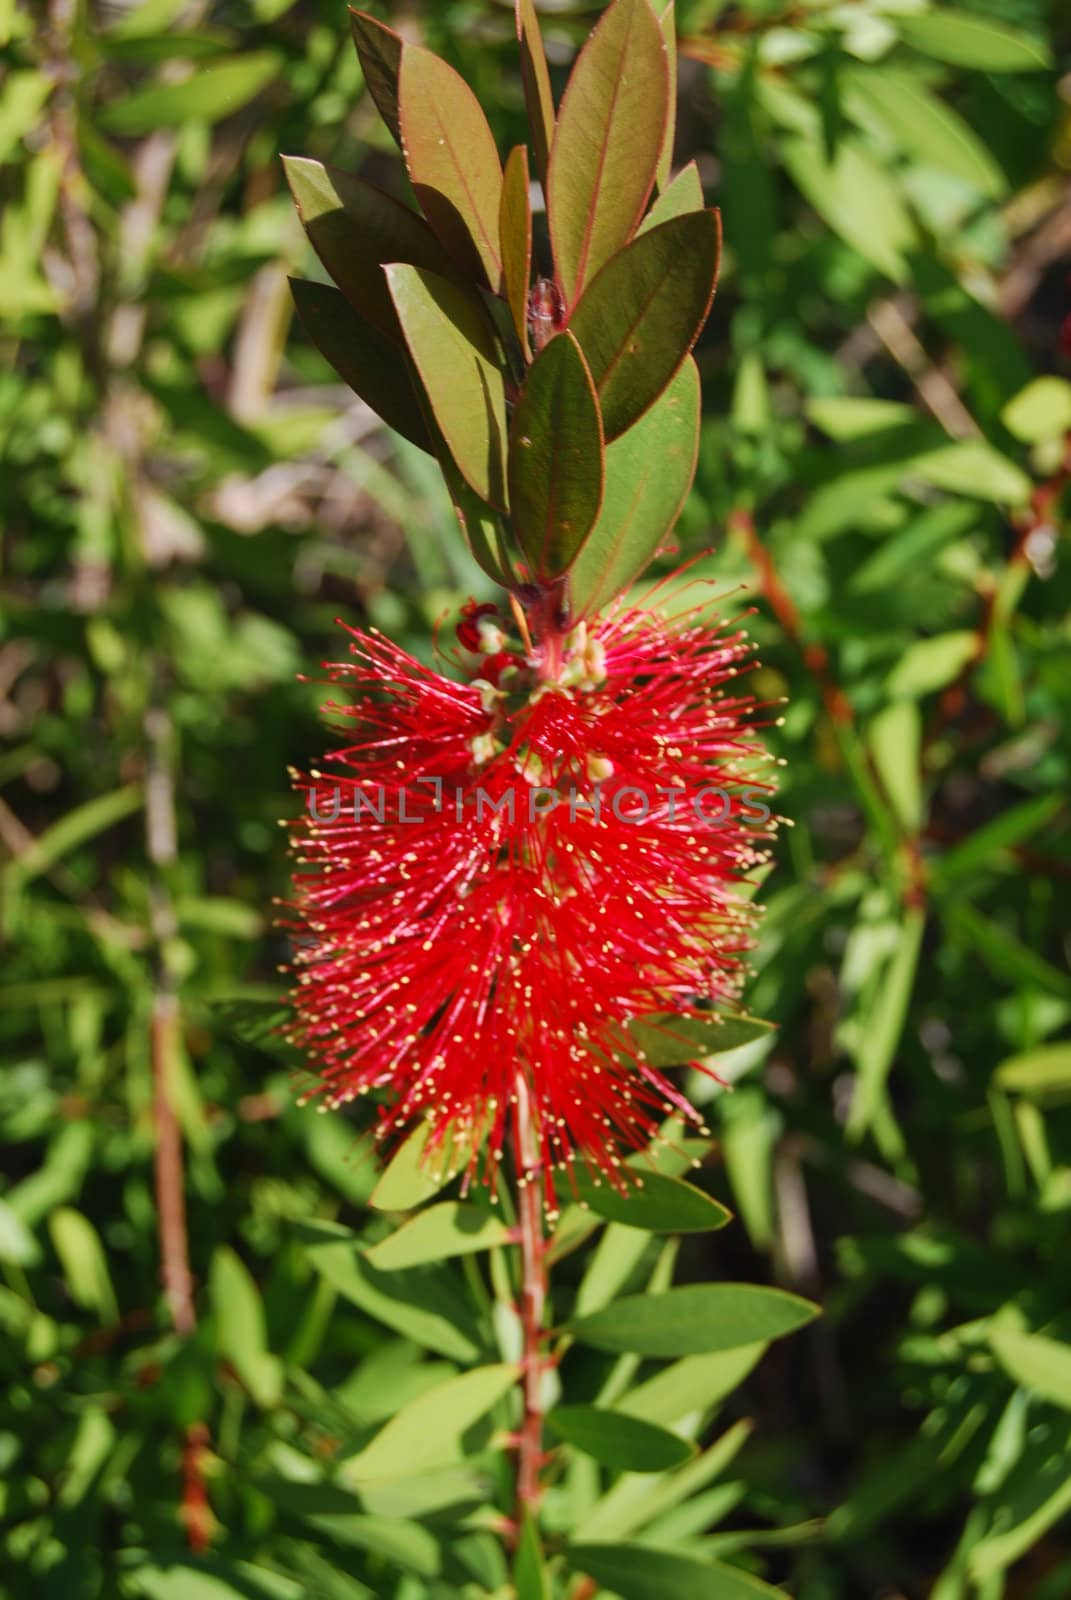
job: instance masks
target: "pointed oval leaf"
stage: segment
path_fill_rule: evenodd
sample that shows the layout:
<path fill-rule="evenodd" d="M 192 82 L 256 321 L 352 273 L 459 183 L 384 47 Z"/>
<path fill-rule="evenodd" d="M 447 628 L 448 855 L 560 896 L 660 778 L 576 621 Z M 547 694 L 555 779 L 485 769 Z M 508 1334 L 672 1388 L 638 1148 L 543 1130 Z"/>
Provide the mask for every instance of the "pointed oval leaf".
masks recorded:
<path fill-rule="evenodd" d="M 996 1070 L 994 1081 L 1004 1090 L 1021 1093 L 1027 1096 L 1037 1096 L 1052 1093 L 1060 1094 L 1071 1091 L 1071 1043 L 1050 1043 L 1005 1059 Z"/>
<path fill-rule="evenodd" d="M 970 184 L 988 196 L 999 197 L 1007 193 L 1008 180 L 984 143 L 959 114 L 925 86 L 914 73 L 890 68 L 870 67 L 849 73 L 847 83 L 846 109 L 860 125 L 868 126 L 875 120 L 891 135 L 901 149 L 926 164 Z"/>
<path fill-rule="evenodd" d="M 668 81 L 668 110 L 662 145 L 656 170 L 656 183 L 659 191 L 664 191 L 670 182 L 676 127 L 677 74 L 677 48 L 675 0 L 668 0 L 660 14 L 659 21 L 666 50 Z"/>
<path fill-rule="evenodd" d="M 643 234 L 612 258 L 589 286 L 568 324 L 581 346 L 596 384 L 607 442 L 617 438 L 636 422 L 663 392 L 689 353 L 705 322 L 714 293 L 720 249 L 720 225 L 717 211 L 706 210 L 677 217 Z"/>
<path fill-rule="evenodd" d="M 704 209 L 704 195 L 697 165 L 694 159 L 684 167 L 662 192 L 654 203 L 637 231 L 638 235 L 677 217 Z"/>
<path fill-rule="evenodd" d="M 401 1408 L 361 1452 L 344 1463 L 343 1475 L 360 1483 L 409 1477 L 433 1471 L 464 1459 L 463 1436 L 516 1383 L 520 1368 L 510 1364 L 500 1364 L 472 1370 L 433 1388 Z"/>
<path fill-rule="evenodd" d="M 508 1228 L 502 1220 L 474 1205 L 458 1201 L 445 1201 L 420 1211 L 395 1232 L 366 1251 L 366 1257 L 378 1270 L 391 1271 L 424 1263 L 477 1252 L 507 1243 L 510 1237 Z"/>
<path fill-rule="evenodd" d="M 450 1179 L 449 1163 L 441 1146 L 429 1152 L 427 1146 L 432 1129 L 429 1123 L 421 1123 L 403 1142 L 384 1169 L 369 1198 L 369 1205 L 381 1211 L 406 1211 L 423 1204 L 442 1188 Z"/>
<path fill-rule="evenodd" d="M 681 1066 L 691 1061 L 726 1052 L 770 1035 L 774 1025 L 761 1019 L 720 1013 L 707 1018 L 669 1015 L 633 1021 L 629 1026 L 629 1033 L 634 1044 L 640 1049 L 647 1064 L 654 1067 Z"/>
<path fill-rule="evenodd" d="M 401 330 L 382 268 L 385 263 L 406 262 L 449 276 L 454 268 L 448 256 L 422 217 L 363 179 L 307 158 L 283 157 L 284 168 L 301 221 L 323 265 L 358 313 L 384 334 L 401 342 Z"/>
<path fill-rule="evenodd" d="M 283 58 L 275 51 L 251 51 L 243 55 L 219 58 L 202 64 L 194 75 L 177 82 L 154 82 L 117 98 L 99 112 L 100 125 L 118 134 L 136 136 L 193 122 L 215 123 L 236 113 L 279 76 L 283 68 Z"/>
<path fill-rule="evenodd" d="M 517 1600 L 551 1600 L 551 1590 L 536 1522 L 526 1509 L 522 1514 L 521 1526 L 513 1568 L 513 1584 Z"/>
<path fill-rule="evenodd" d="M 524 146 L 517 146 L 511 152 L 504 171 L 499 224 L 504 292 L 509 305 L 515 331 L 526 359 L 530 357 L 528 326 L 528 304 L 532 251 L 532 222 L 529 192 L 529 177 L 527 151 Z"/>
<path fill-rule="evenodd" d="M 472 90 L 450 65 L 423 47 L 405 45 L 399 76 L 399 105 L 403 148 L 409 173 L 420 207 L 446 250 L 463 271 L 485 281 L 494 291 L 499 287 L 502 269 L 499 247 L 499 214 L 503 177 L 498 153 L 488 122 Z"/>
<path fill-rule="evenodd" d="M 305 1246 L 310 1263 L 338 1292 L 370 1315 L 414 1342 L 452 1360 L 470 1362 L 479 1357 L 480 1336 L 470 1304 L 450 1274 L 450 1269 L 416 1268 L 410 1271 L 381 1273 L 362 1257 L 356 1235 L 337 1225 L 319 1222 L 300 1225 L 294 1233 Z"/>
<path fill-rule="evenodd" d="M 671 533 L 690 491 L 698 458 L 700 411 L 700 382 L 695 362 L 689 357 L 662 396 L 633 427 L 607 447 L 605 461 L 605 493 L 599 517 L 571 569 L 569 579 L 571 614 L 578 619 L 596 612 L 633 583 Z"/>
<path fill-rule="evenodd" d="M 554 135 L 555 110 L 546 57 L 534 0 L 515 0 L 515 19 L 527 113 L 537 171 L 542 185 L 546 186 L 549 157 Z"/>
<path fill-rule="evenodd" d="M 629 240 L 639 222 L 652 189 L 669 115 L 669 76 L 664 36 L 647 0 L 615 0 L 601 18 L 575 63 L 561 104 L 550 157 L 547 185 L 548 216 L 555 267 L 567 305 L 572 306 L 602 266 Z"/>
<path fill-rule="evenodd" d="M 385 269 L 393 301 L 413 360 L 437 423 L 464 479 L 482 500 L 502 510 L 506 503 L 505 472 L 506 415 L 504 387 L 494 338 L 478 301 L 467 291 L 434 273 L 406 264 L 392 264 Z"/>
<path fill-rule="evenodd" d="M 636 1166 L 623 1180 L 627 1187 L 622 1191 L 603 1181 L 598 1183 L 586 1174 L 576 1176 L 577 1198 L 600 1216 L 631 1228 L 667 1233 L 712 1231 L 725 1226 L 731 1219 L 732 1212 L 699 1189 L 676 1178 Z"/>
<path fill-rule="evenodd" d="M 431 452 L 432 446 L 414 398 L 413 386 L 397 346 L 358 315 L 341 291 L 332 286 L 299 279 L 290 279 L 291 289 L 302 325 L 317 348 L 344 381 L 391 427 L 422 449 Z"/>
<path fill-rule="evenodd" d="M 1071 1346 L 1043 1335 L 1032 1334 L 1010 1329 L 993 1328 L 989 1336 L 989 1342 L 1002 1367 L 1015 1381 L 1053 1403 L 1071 1410 Z"/>
<path fill-rule="evenodd" d="M 576 1544 L 569 1550 L 571 1565 L 596 1580 L 600 1586 L 625 1600 L 785 1600 L 785 1591 L 774 1588 L 739 1568 L 638 1544 Z"/>
<path fill-rule="evenodd" d="M 550 340 L 533 363 L 513 415 L 510 434 L 509 483 L 513 527 L 534 576 L 540 580 L 560 576 L 567 568 L 598 517 L 603 491 L 603 444 L 600 417 L 591 375 L 575 338 L 568 331 Z"/>
<path fill-rule="evenodd" d="M 610 1409 L 584 1405 L 568 1405 L 555 1407 L 545 1418 L 548 1431 L 572 1446 L 615 1470 L 643 1473 L 659 1472 L 678 1466 L 696 1455 L 695 1447 L 678 1435 L 649 1422 Z"/>
<path fill-rule="evenodd" d="M 262 1300 L 257 1285 L 241 1258 L 229 1246 L 219 1246 L 213 1255 L 210 1271 L 210 1292 L 216 1328 L 216 1340 L 219 1351 L 230 1362 L 258 1405 L 268 1408 L 275 1406 L 282 1397 L 283 1375 L 281 1362 L 269 1351 Z"/>
<path fill-rule="evenodd" d="M 936 8 L 919 14 L 896 16 L 895 26 L 902 39 L 916 49 L 937 59 L 956 65 L 991 72 L 1012 72 L 1038 70 L 1051 65 L 1051 54 L 1045 42 L 1023 31 L 966 11 Z"/>
<path fill-rule="evenodd" d="M 723 1283 L 684 1286 L 653 1295 L 639 1295 L 622 1298 L 568 1325 L 569 1331 L 580 1341 L 606 1351 L 635 1353 L 655 1357 L 675 1357 L 725 1350 L 787 1335 L 814 1319 L 820 1309 L 812 1303 L 788 1292 L 756 1285 Z"/>
<path fill-rule="evenodd" d="M 399 115 L 398 81 L 404 41 L 399 34 L 375 18 L 351 7 L 350 12 L 351 30 L 367 87 L 385 123 L 400 147 L 402 143 Z"/>

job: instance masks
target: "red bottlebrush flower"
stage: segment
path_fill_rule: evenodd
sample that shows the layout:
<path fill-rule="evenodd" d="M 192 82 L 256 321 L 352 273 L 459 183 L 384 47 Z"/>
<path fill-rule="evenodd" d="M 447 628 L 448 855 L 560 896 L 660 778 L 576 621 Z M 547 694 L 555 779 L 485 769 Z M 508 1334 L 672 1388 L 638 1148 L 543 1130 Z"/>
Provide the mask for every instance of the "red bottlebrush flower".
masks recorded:
<path fill-rule="evenodd" d="M 355 705 L 328 705 L 350 736 L 324 771 L 298 781 L 309 806 L 297 825 L 295 1037 L 310 1056 L 330 1106 L 381 1091 L 380 1136 L 392 1136 L 424 1118 L 471 1176 L 486 1145 L 491 1183 L 522 1079 L 542 1160 L 548 1169 L 570 1167 L 577 1157 L 611 1175 L 623 1148 L 644 1146 L 669 1108 L 700 1120 L 683 1096 L 630 1039 L 629 1022 L 671 1013 L 702 1016 L 738 994 L 754 916 L 740 881 L 763 857 L 772 826 L 764 800 L 773 786 L 756 774 L 765 757 L 749 722 L 755 703 L 736 686 L 749 647 L 741 631 L 715 633 L 686 617 L 673 624 L 648 611 L 621 609 L 558 641 L 553 664 L 519 655 L 499 680 L 454 681 L 416 661 L 376 632 L 352 634 L 351 661 L 329 667 L 330 680 L 356 692 Z"/>

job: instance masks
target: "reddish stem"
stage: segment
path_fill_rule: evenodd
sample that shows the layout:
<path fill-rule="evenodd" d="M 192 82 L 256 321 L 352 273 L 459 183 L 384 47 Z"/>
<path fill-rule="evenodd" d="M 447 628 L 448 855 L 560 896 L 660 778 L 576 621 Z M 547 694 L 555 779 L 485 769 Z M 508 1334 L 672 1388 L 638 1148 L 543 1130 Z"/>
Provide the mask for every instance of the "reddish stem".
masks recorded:
<path fill-rule="evenodd" d="M 518 1528 L 526 1511 L 534 1517 L 540 1500 L 540 1470 L 542 1459 L 543 1414 L 542 1393 L 543 1362 L 541 1349 L 547 1285 L 542 1215 L 542 1163 L 533 1127 L 527 1084 L 519 1077 L 517 1085 L 517 1109 L 515 1135 L 522 1276 L 521 1309 L 523 1335 L 523 1370 L 524 1420 L 519 1434 L 516 1491 Z"/>

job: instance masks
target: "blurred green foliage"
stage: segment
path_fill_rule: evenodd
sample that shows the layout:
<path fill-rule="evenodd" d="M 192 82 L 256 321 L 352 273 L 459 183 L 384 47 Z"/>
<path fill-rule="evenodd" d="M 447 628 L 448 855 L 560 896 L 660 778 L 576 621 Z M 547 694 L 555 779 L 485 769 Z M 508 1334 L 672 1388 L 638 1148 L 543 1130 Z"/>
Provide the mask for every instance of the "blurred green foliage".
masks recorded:
<path fill-rule="evenodd" d="M 509 1358 L 508 1268 L 499 1260 L 478 1314 L 456 1298 L 472 1261 L 418 1271 L 404 1306 L 340 1264 L 337 1227 L 384 1235 L 365 1207 L 377 1175 L 355 1126 L 295 1106 L 293 1067 L 269 1028 L 285 946 L 271 928 L 271 897 L 285 892 L 286 767 L 319 751 L 318 689 L 295 678 L 341 648 L 333 618 L 371 621 L 426 656 L 438 617 L 487 583 L 460 547 L 434 467 L 353 401 L 292 323 L 286 272 L 315 271 L 279 171 L 280 152 L 306 153 L 392 184 L 394 169 L 335 0 L 0 1 L 0 437 L 3 930 L 0 1237 L 2 1594 L 10 1600 L 224 1600 L 230 1596 L 426 1599 L 510 1593 L 487 1509 L 503 1489 L 500 1455 L 457 1461 L 443 1401 L 418 1414 L 447 1441 L 442 1473 L 357 1495 L 332 1465 L 473 1357 Z M 693 1594 L 697 1561 L 718 1558 L 810 1600 L 1065 1598 L 1071 1591 L 1071 1079 L 1068 831 L 1069 565 L 1062 561 L 1071 401 L 1064 319 L 1071 238 L 1068 19 L 1058 0 L 973 0 L 955 13 L 912 0 L 688 2 L 682 10 L 680 161 L 693 157 L 724 216 L 728 260 L 700 357 L 706 411 L 699 474 L 678 538 L 735 609 L 752 605 L 786 818 L 750 1003 L 780 1028 L 726 1058 L 737 1092 L 710 1101 L 721 1143 L 707 1181 L 746 1224 L 686 1243 L 688 1276 L 774 1282 L 822 1301 L 824 1320 L 774 1350 L 753 1378 L 725 1355 L 666 1379 L 614 1378 L 633 1416 L 715 1443 L 658 1489 L 567 1452 L 548 1501 L 548 1525 L 588 1542 L 587 1570 L 628 1594 Z M 523 132 L 510 9 L 463 0 L 393 15 L 466 73 L 506 150 Z M 617 1224 L 561 1262 L 556 1320 L 669 1277 L 659 1244 Z M 181 1130 L 193 1294 L 161 1297 L 153 1103 L 165 1072 Z M 543 21 L 559 73 L 597 14 L 555 5 Z M 591 1350 L 562 1364 L 563 1398 L 584 1399 L 620 1367 Z M 612 1565 L 598 1541 L 625 1538 L 677 1554 Z M 539 1550 L 522 1543 L 517 1592 L 540 1594 Z"/>

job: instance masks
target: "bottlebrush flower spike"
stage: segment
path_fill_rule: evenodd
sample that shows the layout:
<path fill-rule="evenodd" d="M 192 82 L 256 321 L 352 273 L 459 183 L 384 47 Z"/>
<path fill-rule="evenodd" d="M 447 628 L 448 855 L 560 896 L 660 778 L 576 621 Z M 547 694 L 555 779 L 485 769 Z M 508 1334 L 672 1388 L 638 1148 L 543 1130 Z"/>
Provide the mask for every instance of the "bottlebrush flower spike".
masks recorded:
<path fill-rule="evenodd" d="M 337 1107 L 372 1091 L 383 1096 L 377 1135 L 387 1141 L 424 1118 L 433 1126 L 430 1142 L 473 1177 L 487 1148 L 484 1175 L 492 1185 L 522 1081 L 543 1167 L 569 1171 L 578 1159 L 613 1180 L 624 1149 L 645 1146 L 668 1109 L 702 1121 L 670 1080 L 649 1063 L 628 1032 L 631 1022 L 672 1014 L 705 1017 L 738 994 L 754 917 L 740 881 L 763 857 L 772 827 L 761 764 L 769 760 L 753 736 L 754 700 L 737 686 L 750 647 L 738 627 L 715 632 L 689 615 L 669 622 L 654 611 L 620 608 L 531 653 L 494 609 L 469 606 L 459 627 L 453 679 L 423 665 L 376 632 L 352 632 L 351 660 L 329 667 L 329 680 L 356 693 L 354 705 L 329 704 L 349 737 L 323 770 L 297 780 L 307 806 L 293 833 L 299 860 L 294 906 L 296 1038 L 318 1070 L 326 1103 Z"/>

